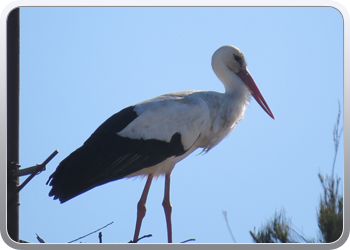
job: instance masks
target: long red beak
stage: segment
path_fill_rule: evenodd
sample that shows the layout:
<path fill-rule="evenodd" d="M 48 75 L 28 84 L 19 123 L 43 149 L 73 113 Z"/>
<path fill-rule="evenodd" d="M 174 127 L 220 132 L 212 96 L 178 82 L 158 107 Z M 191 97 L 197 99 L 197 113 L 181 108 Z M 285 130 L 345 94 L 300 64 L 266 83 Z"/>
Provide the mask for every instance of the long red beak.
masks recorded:
<path fill-rule="evenodd" d="M 275 119 L 274 116 L 265 100 L 262 95 L 260 91 L 254 81 L 252 77 L 247 70 L 240 70 L 238 74 L 237 74 L 248 87 L 251 93 L 251 94 L 259 104 L 265 111 L 268 115 L 274 119 Z"/>

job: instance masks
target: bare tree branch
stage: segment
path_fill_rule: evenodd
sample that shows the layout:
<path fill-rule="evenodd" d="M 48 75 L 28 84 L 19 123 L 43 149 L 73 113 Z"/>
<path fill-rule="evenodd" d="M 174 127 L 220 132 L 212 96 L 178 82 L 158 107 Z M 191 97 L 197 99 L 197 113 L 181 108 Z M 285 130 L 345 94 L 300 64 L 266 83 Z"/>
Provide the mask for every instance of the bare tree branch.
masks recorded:
<path fill-rule="evenodd" d="M 338 148 L 341 135 L 343 131 L 343 127 L 342 127 L 339 132 L 339 125 L 341 113 L 341 108 L 339 100 L 338 101 L 339 109 L 336 123 L 334 127 L 333 133 L 333 137 L 335 149 L 335 154 L 333 162 L 332 173 L 332 180 L 334 177 L 334 172 L 335 164 L 337 156 Z"/>
<path fill-rule="evenodd" d="M 185 243 L 190 241 L 194 241 L 196 240 L 192 238 L 181 242 L 179 243 Z"/>
<path fill-rule="evenodd" d="M 102 243 L 102 232 L 99 232 L 99 243 Z"/>
<path fill-rule="evenodd" d="M 223 215 L 225 220 L 230 233 L 232 239 L 235 244 L 236 242 L 236 241 L 231 229 L 229 224 L 227 216 L 227 212 L 226 210 L 222 210 Z"/>
<path fill-rule="evenodd" d="M 32 167 L 29 168 L 29 171 L 31 171 L 31 175 L 20 185 L 17 188 L 17 193 L 26 185 L 27 185 L 30 180 L 36 175 L 46 169 L 46 164 L 54 157 L 58 154 L 58 150 L 56 150 L 41 164 L 37 164 L 36 166 Z M 15 176 L 25 175 L 22 173 L 28 171 L 28 169 L 24 169 L 22 170 L 18 170 L 17 173 L 14 173 Z M 26 172 L 25 174 L 27 174 Z M 21 171 L 23 172 L 20 172 Z"/>
<path fill-rule="evenodd" d="M 45 242 L 37 233 L 36 235 L 38 236 L 36 237 L 39 242 L 41 243 L 45 243 Z"/>
<path fill-rule="evenodd" d="M 149 235 L 145 235 L 137 239 L 136 242 L 132 240 L 131 240 L 127 243 L 136 243 L 142 239 L 148 237 L 152 237 L 152 234 L 147 234 Z"/>
<path fill-rule="evenodd" d="M 74 240 L 68 242 L 68 243 L 72 243 L 88 236 L 99 231 L 100 230 L 112 224 L 113 222 L 113 221 L 104 226 L 90 233 L 80 237 Z"/>

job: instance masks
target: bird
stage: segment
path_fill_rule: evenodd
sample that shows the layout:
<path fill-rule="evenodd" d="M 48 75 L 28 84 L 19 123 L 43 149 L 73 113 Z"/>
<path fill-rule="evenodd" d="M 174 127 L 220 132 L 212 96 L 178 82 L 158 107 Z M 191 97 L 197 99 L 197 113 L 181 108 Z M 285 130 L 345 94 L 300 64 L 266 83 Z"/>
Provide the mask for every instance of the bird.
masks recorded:
<path fill-rule="evenodd" d="M 212 56 L 211 64 L 214 72 L 225 87 L 225 92 L 221 93 L 213 91 L 183 91 L 166 94 L 129 106 L 114 114 L 101 124 L 81 146 L 61 161 L 56 169 L 50 176 L 46 184 L 52 186 L 49 195 L 63 203 L 96 187 L 116 180 L 138 176 L 146 178 L 146 183 L 137 206 L 137 215 L 133 241 L 137 242 L 142 222 L 146 212 L 146 202 L 152 180 L 160 176 L 165 176 L 164 198 L 162 203 L 165 213 L 168 243 L 172 243 L 172 225 L 171 218 L 172 206 L 170 202 L 170 179 L 173 168 L 180 161 L 200 147 L 205 154 L 214 147 L 227 136 L 244 116 L 246 108 L 252 96 L 269 116 L 275 120 L 274 116 L 247 68 L 247 64 L 244 56 L 240 49 L 231 45 L 224 45 L 217 49 Z"/>

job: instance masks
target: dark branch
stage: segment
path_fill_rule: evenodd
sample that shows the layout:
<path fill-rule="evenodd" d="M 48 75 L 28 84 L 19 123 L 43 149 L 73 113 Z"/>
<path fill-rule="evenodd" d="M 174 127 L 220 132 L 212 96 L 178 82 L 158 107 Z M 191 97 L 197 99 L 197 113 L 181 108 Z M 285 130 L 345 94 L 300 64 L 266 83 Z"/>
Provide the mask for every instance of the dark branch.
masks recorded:
<path fill-rule="evenodd" d="M 181 242 L 179 243 L 185 243 L 190 241 L 194 241 L 196 240 L 192 238 Z"/>
<path fill-rule="evenodd" d="M 38 236 L 36 237 L 39 242 L 41 243 L 45 243 L 45 242 L 37 233 L 36 235 Z"/>
<path fill-rule="evenodd" d="M 102 232 L 99 232 L 99 243 L 102 243 Z"/>
<path fill-rule="evenodd" d="M 56 150 L 41 164 L 37 164 L 36 166 L 32 167 L 29 168 L 31 172 L 31 174 L 21 185 L 17 187 L 17 193 L 20 192 L 21 189 L 37 174 L 46 169 L 46 164 L 54 157 L 58 154 L 58 150 Z M 27 171 L 27 169 L 22 169 L 24 170 L 19 170 L 15 173 L 14 174 L 18 176 L 23 175 L 24 175 L 23 173 Z M 22 172 L 22 175 L 21 173 Z"/>
<path fill-rule="evenodd" d="M 113 221 L 104 226 L 90 233 L 80 237 L 74 240 L 68 242 L 68 243 L 72 243 L 88 236 L 99 231 L 100 230 L 112 224 L 113 222 Z"/>
<path fill-rule="evenodd" d="M 142 239 L 148 237 L 152 237 L 152 234 L 147 234 L 149 235 L 145 235 L 137 239 L 136 242 L 132 240 L 131 240 L 127 243 L 136 243 Z"/>

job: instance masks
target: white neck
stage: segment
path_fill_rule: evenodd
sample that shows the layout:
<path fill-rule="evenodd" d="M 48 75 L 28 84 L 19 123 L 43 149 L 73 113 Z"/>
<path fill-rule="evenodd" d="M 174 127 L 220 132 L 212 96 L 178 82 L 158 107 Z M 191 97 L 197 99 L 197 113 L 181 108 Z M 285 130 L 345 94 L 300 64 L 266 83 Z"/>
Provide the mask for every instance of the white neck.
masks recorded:
<path fill-rule="evenodd" d="M 250 93 L 247 87 L 240 77 L 226 66 L 227 65 L 221 62 L 212 64 L 214 72 L 224 85 L 225 87 L 224 102 L 222 103 L 224 108 L 224 113 L 227 118 L 230 122 L 229 126 L 233 128 L 238 121 L 243 118 L 246 107 L 248 105 L 250 97 Z"/>
<path fill-rule="evenodd" d="M 215 73 L 222 83 L 224 84 L 225 88 L 225 93 L 226 95 L 235 96 L 241 96 L 247 101 L 249 100 L 250 94 L 250 93 L 248 89 L 245 84 L 239 76 L 227 67 L 225 63 L 221 62 L 217 62 L 219 63 L 213 63 L 212 67 Z"/>

